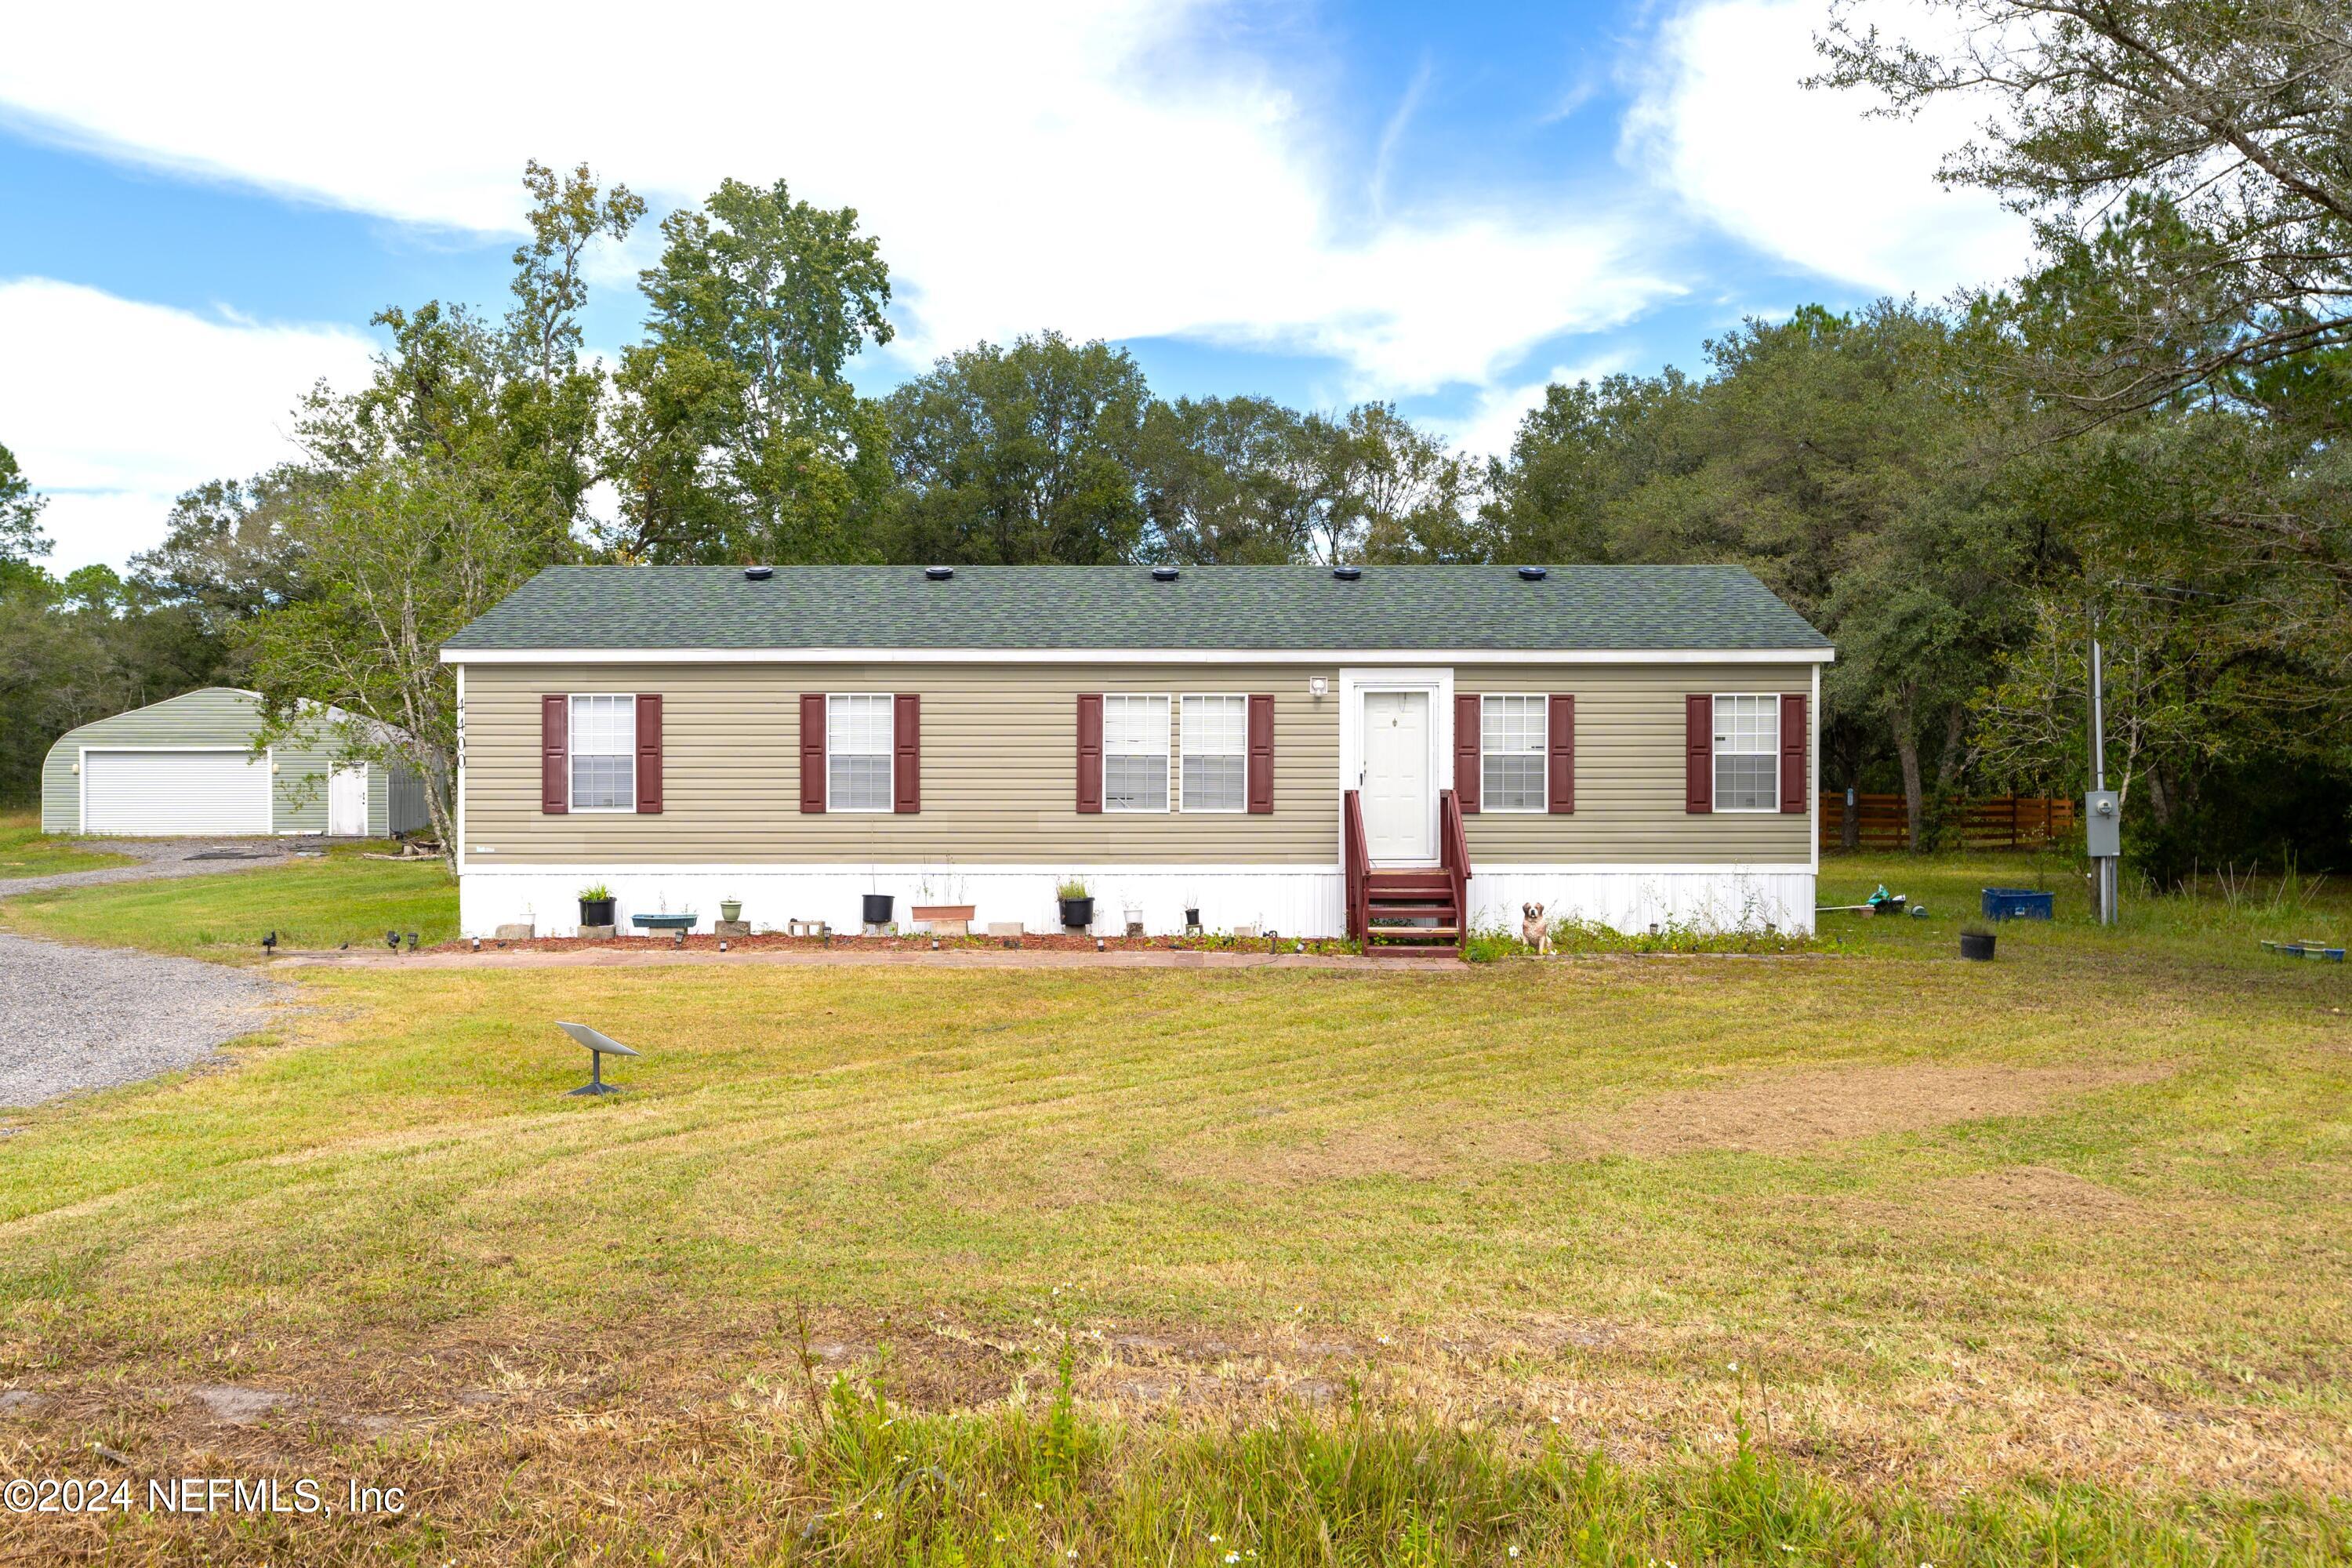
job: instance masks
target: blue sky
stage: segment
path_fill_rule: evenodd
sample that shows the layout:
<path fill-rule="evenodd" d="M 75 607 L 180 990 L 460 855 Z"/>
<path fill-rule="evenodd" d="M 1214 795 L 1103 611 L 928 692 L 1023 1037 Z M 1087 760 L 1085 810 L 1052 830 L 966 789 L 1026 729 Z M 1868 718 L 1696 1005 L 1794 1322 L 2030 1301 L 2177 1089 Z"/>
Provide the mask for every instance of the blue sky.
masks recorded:
<path fill-rule="evenodd" d="M 1978 194 L 1940 191 L 1931 171 L 1966 126 L 1864 121 L 1857 101 L 1802 89 L 1820 0 L 1482 5 L 1029 3 L 1011 5 L 572 7 L 557 37 L 526 13 L 424 0 L 388 35 L 373 20 L 276 4 L 245 6 L 239 23 L 175 6 L 128 20 L 47 7 L 0 57 L 0 437 L 48 494 L 57 567 L 124 559 L 158 540 L 173 493 L 289 456 L 286 410 L 315 378 L 346 385 L 363 374 L 373 310 L 439 297 L 501 308 L 526 158 L 591 164 L 666 210 L 731 174 L 859 208 L 894 269 L 898 341 L 855 366 L 876 392 L 972 340 L 1049 328 L 1128 345 L 1162 394 L 1264 393 L 1316 407 L 1387 397 L 1468 448 L 1496 449 L 1549 379 L 1699 363 L 1702 341 L 1746 315 L 1993 280 L 2023 257 L 2021 227 Z M 589 342 L 609 352 L 635 334 L 635 272 L 654 251 L 654 225 L 595 259 Z"/>

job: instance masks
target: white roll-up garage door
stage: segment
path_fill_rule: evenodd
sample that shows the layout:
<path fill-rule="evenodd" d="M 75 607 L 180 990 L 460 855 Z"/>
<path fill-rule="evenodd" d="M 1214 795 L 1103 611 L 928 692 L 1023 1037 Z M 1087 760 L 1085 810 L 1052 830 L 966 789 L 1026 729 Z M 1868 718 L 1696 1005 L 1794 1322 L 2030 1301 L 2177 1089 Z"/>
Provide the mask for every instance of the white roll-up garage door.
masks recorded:
<path fill-rule="evenodd" d="M 83 754 L 84 832 L 150 836 L 268 834 L 272 828 L 268 763 L 243 751 L 90 751 Z"/>

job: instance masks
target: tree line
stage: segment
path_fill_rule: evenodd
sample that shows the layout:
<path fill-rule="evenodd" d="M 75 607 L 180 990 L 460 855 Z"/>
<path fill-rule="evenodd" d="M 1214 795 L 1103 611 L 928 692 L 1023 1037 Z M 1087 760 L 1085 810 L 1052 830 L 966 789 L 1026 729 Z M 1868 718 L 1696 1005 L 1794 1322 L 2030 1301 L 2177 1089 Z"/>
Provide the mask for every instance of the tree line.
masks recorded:
<path fill-rule="evenodd" d="M 290 461 L 181 497 L 163 544 L 114 572 L 46 573 L 38 500 L 0 447 L 0 793 L 28 794 L 47 741 L 71 724 L 209 681 L 257 686 L 287 722 L 299 698 L 331 702 L 416 736 L 426 770 L 446 774 L 457 717 L 435 646 L 548 563 L 1732 562 L 1748 565 L 1839 644 L 1824 685 L 1824 783 L 1906 795 L 1917 843 L 1934 842 L 1942 802 L 1967 790 L 2079 792 L 2087 777 L 2085 646 L 2094 616 L 2108 654 L 2109 773 L 2126 792 L 2136 852 L 2159 879 L 2197 859 L 2289 851 L 2335 864 L 2352 833 L 2352 305 L 2351 22 L 2337 9 L 2284 0 L 2195 14 L 2160 0 L 1935 0 L 1955 23 L 1941 54 L 1886 42 L 1868 26 L 1872 0 L 1844 0 L 1824 40 L 1823 89 L 1870 91 L 1895 113 L 1946 94 L 1993 99 L 1991 127 L 1947 163 L 1945 177 L 1997 190 L 2036 218 L 2037 258 L 2023 278 L 1934 304 L 1897 300 L 1748 321 L 1706 345 L 1700 367 L 1550 387 L 1502 456 L 1465 456 L 1384 402 L 1317 412 L 1252 395 L 1160 399 L 1126 351 L 1048 331 L 957 351 L 878 399 L 852 386 L 850 362 L 891 339 L 889 267 L 856 214 L 735 180 L 662 219 L 659 259 L 641 274 L 642 333 L 607 366 L 583 353 L 586 252 L 631 233 L 646 209 L 625 187 L 529 164 L 530 224 L 502 314 L 436 301 L 379 314 L 387 342 L 364 388 L 302 398 Z"/>

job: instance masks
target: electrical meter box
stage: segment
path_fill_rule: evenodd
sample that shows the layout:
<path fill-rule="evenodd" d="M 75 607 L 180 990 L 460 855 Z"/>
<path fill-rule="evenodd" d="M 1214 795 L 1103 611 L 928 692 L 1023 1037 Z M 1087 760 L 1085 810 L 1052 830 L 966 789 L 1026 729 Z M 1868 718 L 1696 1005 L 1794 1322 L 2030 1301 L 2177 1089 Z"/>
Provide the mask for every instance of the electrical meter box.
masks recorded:
<path fill-rule="evenodd" d="M 2086 854 L 2094 858 L 2120 857 L 2120 796 L 2115 791 L 2091 791 L 2084 797 L 2084 815 Z"/>

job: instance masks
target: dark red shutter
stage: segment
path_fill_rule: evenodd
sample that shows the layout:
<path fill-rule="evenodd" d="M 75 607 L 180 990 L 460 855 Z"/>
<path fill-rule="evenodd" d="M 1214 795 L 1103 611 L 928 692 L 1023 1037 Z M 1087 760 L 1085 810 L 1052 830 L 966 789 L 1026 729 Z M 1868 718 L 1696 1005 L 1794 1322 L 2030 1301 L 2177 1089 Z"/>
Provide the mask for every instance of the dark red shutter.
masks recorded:
<path fill-rule="evenodd" d="M 547 814 L 568 814 L 568 696 L 542 695 L 542 813 Z"/>
<path fill-rule="evenodd" d="M 1690 694 L 1686 696 L 1686 728 L 1685 807 L 1689 814 L 1711 814 L 1713 759 L 1713 697 L 1709 694 Z"/>
<path fill-rule="evenodd" d="M 1250 814 L 1269 815 L 1274 813 L 1274 697 L 1270 694 L 1252 694 L 1247 699 L 1247 809 Z"/>
<path fill-rule="evenodd" d="M 800 700 L 800 809 L 803 814 L 823 814 L 826 806 L 826 699 L 824 693 L 802 693 Z"/>
<path fill-rule="evenodd" d="M 894 812 L 900 814 L 920 813 L 920 701 L 919 694 L 898 693 L 894 698 Z"/>
<path fill-rule="evenodd" d="M 1455 695 L 1454 703 L 1454 786 L 1460 810 L 1465 814 L 1479 814 L 1481 793 L 1481 700 L 1478 695 Z"/>
<path fill-rule="evenodd" d="M 1807 768 L 1808 729 L 1807 719 L 1807 697 L 1800 694 L 1783 694 L 1780 706 L 1780 811 L 1784 814 L 1802 814 L 1808 809 Z"/>
<path fill-rule="evenodd" d="M 1076 698 L 1076 811 L 1080 814 L 1100 814 L 1102 810 L 1104 710 L 1102 693 L 1079 693 Z"/>
<path fill-rule="evenodd" d="M 640 814 L 660 814 L 663 810 L 663 697 L 658 694 L 638 694 L 635 700 L 636 764 L 635 768 L 636 812 Z"/>
<path fill-rule="evenodd" d="M 1548 780 L 1548 810 L 1553 814 L 1572 814 L 1575 808 L 1575 700 L 1572 694 L 1552 694 L 1549 700 L 1548 733 L 1549 753 Z"/>

